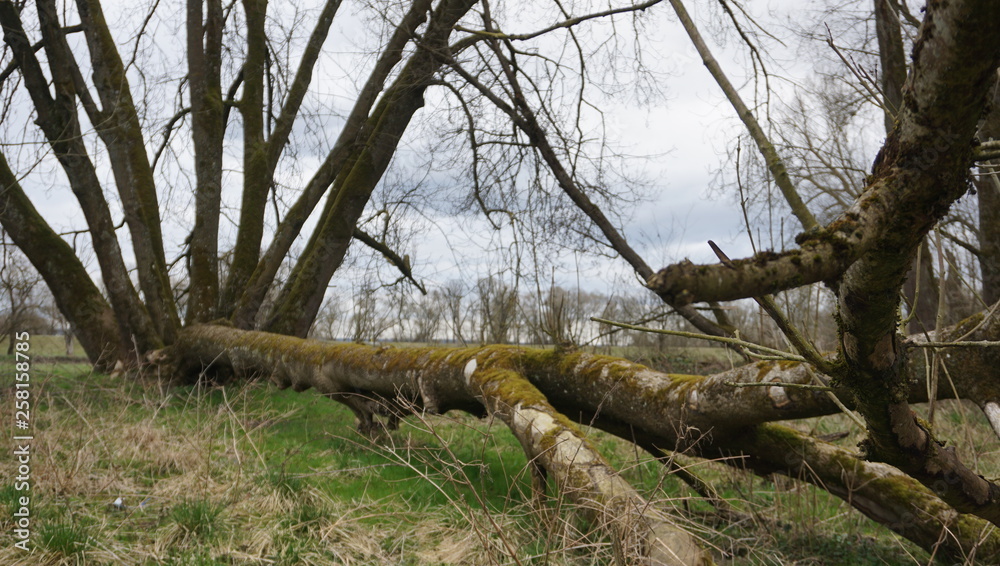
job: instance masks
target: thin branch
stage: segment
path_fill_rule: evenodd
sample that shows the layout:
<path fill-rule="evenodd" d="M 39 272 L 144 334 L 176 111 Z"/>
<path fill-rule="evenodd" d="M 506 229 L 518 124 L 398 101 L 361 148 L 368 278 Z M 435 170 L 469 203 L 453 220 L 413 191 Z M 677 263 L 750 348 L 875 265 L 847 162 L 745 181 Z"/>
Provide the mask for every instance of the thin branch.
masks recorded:
<path fill-rule="evenodd" d="M 412 273 L 409 256 L 408 255 L 401 257 L 384 243 L 380 242 L 370 235 L 358 228 L 355 227 L 353 237 L 373 249 L 379 252 L 393 265 L 401 272 L 403 276 L 413 284 L 423 295 L 427 295 L 427 291 L 423 285 L 415 279 Z"/>
<path fill-rule="evenodd" d="M 866 430 L 866 425 L 863 419 L 856 413 L 847 407 L 839 398 L 833 390 L 827 391 L 828 398 L 849 418 L 863 430 Z M 810 376 L 812 380 L 822 384 L 822 380 L 816 375 L 808 365 L 804 366 L 806 371 Z"/>
<path fill-rule="evenodd" d="M 834 388 L 827 386 L 795 383 L 775 382 L 739 382 L 725 381 L 725 385 L 738 388 L 755 387 L 780 387 L 790 389 L 797 389 L 811 391 L 833 392 Z"/>
<path fill-rule="evenodd" d="M 717 342 L 746 348 L 777 356 L 781 359 L 804 363 L 808 361 L 802 356 L 767 347 L 735 338 L 716 336 L 687 332 L 637 326 L 596 317 L 589 317 L 592 321 L 631 330 L 652 333 L 670 335 Z"/>
<path fill-rule="evenodd" d="M 796 328 L 780 309 L 771 295 L 764 295 L 752 297 L 776 324 L 795 349 L 812 364 L 823 373 L 829 374 L 832 370 L 829 364 L 810 341 Z M 722 263 L 729 267 L 733 267 L 731 260 L 713 241 L 709 240 L 708 243 Z"/>
<path fill-rule="evenodd" d="M 0 74 L 0 85 L 12 74 L 19 68 L 19 59 L 14 58 L 4 69 Z M 83 24 L 76 24 L 78 25 L 63 27 L 62 29 L 65 34 L 83 32 Z M 31 46 L 32 51 L 36 53 L 44 47 L 44 41 L 39 41 Z"/>
<path fill-rule="evenodd" d="M 848 69 L 858 80 L 867 93 L 870 102 L 881 109 L 885 113 L 895 118 L 896 109 L 887 108 L 883 102 L 884 98 L 880 88 L 876 82 L 851 59 L 844 55 L 834 42 L 832 35 L 828 26 L 827 31 L 827 44 L 841 60 Z"/>
<path fill-rule="evenodd" d="M 497 30 L 478 30 L 456 25 L 455 30 L 472 34 L 478 39 L 485 39 L 519 41 L 529 40 L 559 29 L 571 28 L 586 21 L 624 13 L 643 11 L 663 1 L 664 0 L 651 0 L 639 4 L 617 8 L 576 17 L 565 20 L 549 26 L 541 30 L 522 34 L 507 34 Z M 468 37 L 463 41 L 468 43 Z"/>
<path fill-rule="evenodd" d="M 736 89 L 729 80 L 702 37 L 697 27 L 680 0 L 669 0 L 689 37 L 702 58 L 704 64 L 725 94 L 757 145 L 775 182 L 778 186 L 793 213 L 806 231 L 819 228 L 819 223 L 802 200 L 792 182 L 782 159 L 749 108 L 745 104 Z"/>
<path fill-rule="evenodd" d="M 940 234 L 957 245 L 965 249 L 978 258 L 982 256 L 982 251 L 977 247 L 962 239 L 957 236 L 952 234 L 943 228 L 938 226 L 937 230 Z"/>
<path fill-rule="evenodd" d="M 920 348 L 983 348 L 1000 347 L 1000 341 L 957 341 L 955 342 L 906 342 L 908 346 Z"/>
<path fill-rule="evenodd" d="M 154 171 L 155 170 L 162 153 L 165 150 L 169 143 L 170 136 L 178 121 L 191 112 L 190 106 L 182 109 L 169 120 L 164 128 L 163 139 L 160 145 L 155 152 L 151 167 Z"/>

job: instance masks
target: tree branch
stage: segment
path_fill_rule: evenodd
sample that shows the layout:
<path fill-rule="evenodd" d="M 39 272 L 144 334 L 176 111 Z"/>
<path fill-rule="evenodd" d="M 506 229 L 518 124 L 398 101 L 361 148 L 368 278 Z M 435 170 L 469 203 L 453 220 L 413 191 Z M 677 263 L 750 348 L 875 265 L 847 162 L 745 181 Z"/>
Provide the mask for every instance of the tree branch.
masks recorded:
<path fill-rule="evenodd" d="M 0 73 L 0 84 L 4 83 L 10 75 L 17 71 L 19 67 L 19 60 L 16 58 L 11 60 L 8 64 Z M 78 33 L 83 31 L 83 26 L 80 24 L 70 26 L 61 27 L 62 34 L 67 35 L 73 33 Z M 33 52 L 37 52 L 45 46 L 45 40 L 37 42 L 31 46 Z"/>
<path fill-rule="evenodd" d="M 360 229 L 355 227 L 353 237 L 373 249 L 379 252 L 393 265 L 399 270 L 401 274 L 415 286 L 423 295 L 427 295 L 426 288 L 413 277 L 409 256 L 401 257 L 391 248 Z"/>
<path fill-rule="evenodd" d="M 746 105 L 735 88 L 728 79 L 702 37 L 697 27 L 686 10 L 681 0 L 669 0 L 681 23 L 701 57 L 704 64 L 725 94 L 754 140 L 772 176 L 793 213 L 806 231 L 817 229 L 819 224 L 800 197 L 789 176 L 783 161 L 750 110 Z"/>
<path fill-rule="evenodd" d="M 283 260 L 311 213 L 357 149 L 357 145 L 368 137 L 364 132 L 368 126 L 369 115 L 378 96 L 386 88 L 386 82 L 395 66 L 402 60 L 404 49 L 420 26 L 425 22 L 432 4 L 431 0 L 416 0 L 387 43 L 357 98 L 349 116 L 333 147 L 307 184 L 302 193 L 279 223 L 271 244 L 260 259 L 245 289 L 236 302 L 231 316 L 238 327 L 249 328 L 256 317 Z"/>

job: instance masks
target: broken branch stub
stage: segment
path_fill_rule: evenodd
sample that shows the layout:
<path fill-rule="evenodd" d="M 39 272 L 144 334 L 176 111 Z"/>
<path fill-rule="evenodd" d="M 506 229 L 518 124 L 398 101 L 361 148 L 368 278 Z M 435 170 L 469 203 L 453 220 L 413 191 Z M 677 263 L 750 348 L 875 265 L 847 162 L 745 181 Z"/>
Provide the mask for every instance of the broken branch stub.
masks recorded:
<path fill-rule="evenodd" d="M 855 229 L 857 214 L 846 213 L 840 223 L 833 223 L 823 230 L 803 234 L 801 248 L 781 253 L 761 252 L 752 257 L 719 264 L 698 265 L 686 260 L 662 269 L 647 279 L 647 287 L 669 302 L 685 305 L 695 302 L 714 301 L 728 301 L 771 294 L 813 283 L 837 279 L 862 251 L 866 242 L 865 232 Z"/>

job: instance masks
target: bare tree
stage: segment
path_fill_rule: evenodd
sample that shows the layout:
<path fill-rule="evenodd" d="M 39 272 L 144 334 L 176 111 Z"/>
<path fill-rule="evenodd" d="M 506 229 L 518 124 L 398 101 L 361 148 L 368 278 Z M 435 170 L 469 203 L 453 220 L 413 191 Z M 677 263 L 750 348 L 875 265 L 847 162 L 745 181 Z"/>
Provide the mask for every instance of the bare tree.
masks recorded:
<path fill-rule="evenodd" d="M 446 305 L 444 294 L 439 290 L 435 290 L 427 295 L 421 295 L 412 304 L 411 316 L 414 318 L 413 323 L 414 331 L 412 337 L 413 341 L 420 343 L 430 343 L 438 340 L 440 328 L 445 319 Z"/>
<path fill-rule="evenodd" d="M 512 340 L 517 323 L 518 315 L 518 290 L 514 287 L 510 286 L 498 276 L 492 276 L 478 280 L 476 285 L 475 292 L 479 331 L 479 341 L 483 344 L 506 344 Z"/>
<path fill-rule="evenodd" d="M 334 340 L 343 338 L 346 334 L 346 325 L 348 317 L 347 313 L 339 297 L 328 297 L 324 303 L 318 315 L 312 331 L 312 337 L 325 340 Z"/>
<path fill-rule="evenodd" d="M 459 280 L 450 280 L 441 291 L 446 311 L 446 323 L 450 330 L 452 340 L 463 345 L 467 344 L 466 326 L 469 321 L 471 308 L 466 301 L 467 290 L 465 284 Z"/>
<path fill-rule="evenodd" d="M 376 288 L 361 286 L 354 294 L 352 313 L 350 318 L 351 340 L 358 343 L 378 341 L 392 326 L 396 318 L 379 302 Z"/>
<path fill-rule="evenodd" d="M 3 241 L 0 245 L 0 290 L 0 336 L 7 336 L 7 355 L 14 355 L 15 334 L 21 332 L 38 332 L 44 329 L 40 296 L 42 278 L 21 253 L 17 249 Z"/>

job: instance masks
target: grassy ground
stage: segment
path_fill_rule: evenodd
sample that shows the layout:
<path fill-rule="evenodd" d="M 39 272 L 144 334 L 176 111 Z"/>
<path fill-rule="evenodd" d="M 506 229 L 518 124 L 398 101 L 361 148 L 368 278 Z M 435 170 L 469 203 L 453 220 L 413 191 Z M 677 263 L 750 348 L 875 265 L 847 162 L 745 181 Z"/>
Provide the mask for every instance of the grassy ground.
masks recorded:
<path fill-rule="evenodd" d="M 353 432 L 353 418 L 347 409 L 310 392 L 279 391 L 265 383 L 243 383 L 222 387 L 164 387 L 153 381 L 124 381 L 92 373 L 85 364 L 35 363 L 32 370 L 31 524 L 30 555 L 15 547 L 14 515 L 25 492 L 16 490 L 16 460 L 9 449 L 0 458 L 0 564 L 406 564 L 517 564 L 592 565 L 612 563 L 612 549 L 563 507 L 556 493 L 544 506 L 533 505 L 521 447 L 501 424 L 459 415 L 406 419 L 401 428 L 372 441 Z M 718 463 L 700 463 L 692 470 L 715 484 L 734 506 L 755 518 L 742 525 L 718 525 L 706 505 L 656 461 L 615 438 L 595 433 L 598 446 L 648 498 L 693 520 L 688 526 L 715 549 L 722 564 L 926 564 L 927 555 L 823 492 L 790 480 L 767 481 Z M 937 421 L 944 435 L 971 449 L 970 456 L 981 469 L 999 470 L 996 441 L 983 433 L 974 413 L 955 405 L 944 407 Z M 0 423 L 14 422 L 13 360 L 1 360 Z M 795 424 L 820 433 L 846 431 L 857 436 L 844 417 L 828 417 Z M 838 441 L 848 447 L 857 439 Z"/>
<path fill-rule="evenodd" d="M 67 358 L 64 337 L 53 335 L 31 335 L 30 340 L 31 352 L 36 356 L 40 356 L 48 358 Z M 73 352 L 73 356 L 85 360 L 86 355 L 78 339 L 74 338 L 73 341 L 74 347 Z M 9 336 L 0 336 L 0 354 L 6 354 L 8 348 Z"/>

